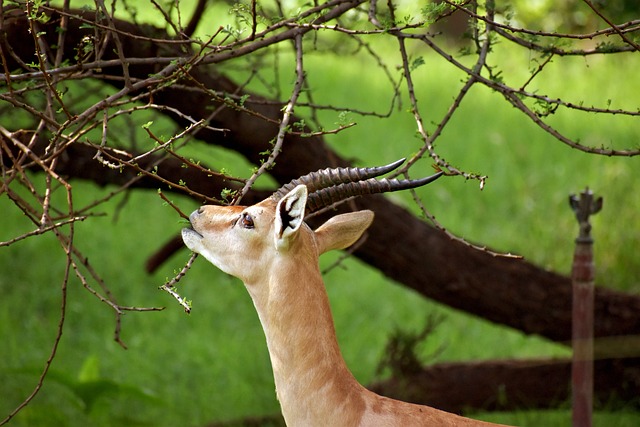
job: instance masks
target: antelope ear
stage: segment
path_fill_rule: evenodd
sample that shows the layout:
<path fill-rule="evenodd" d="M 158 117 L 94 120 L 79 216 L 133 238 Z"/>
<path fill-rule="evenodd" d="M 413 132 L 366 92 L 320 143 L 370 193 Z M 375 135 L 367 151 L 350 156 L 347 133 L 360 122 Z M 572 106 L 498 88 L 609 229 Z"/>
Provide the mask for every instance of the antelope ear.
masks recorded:
<path fill-rule="evenodd" d="M 274 225 L 274 236 L 276 249 L 280 250 L 288 247 L 291 240 L 296 234 L 304 220 L 305 208 L 307 200 L 307 187 L 304 185 L 298 185 L 281 199 L 277 204 Z"/>
<path fill-rule="evenodd" d="M 362 235 L 372 222 L 375 215 L 370 209 L 338 215 L 333 217 L 326 222 L 315 231 L 316 239 L 318 246 L 319 254 L 335 249 L 343 249 L 355 243 Z"/>

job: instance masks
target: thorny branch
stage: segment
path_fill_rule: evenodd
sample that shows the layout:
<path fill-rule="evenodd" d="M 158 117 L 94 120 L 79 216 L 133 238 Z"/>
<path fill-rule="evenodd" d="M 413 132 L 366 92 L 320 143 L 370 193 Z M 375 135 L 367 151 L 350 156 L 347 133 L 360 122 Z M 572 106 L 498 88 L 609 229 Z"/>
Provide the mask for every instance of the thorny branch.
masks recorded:
<path fill-rule="evenodd" d="M 298 34 L 295 38 L 296 66 L 296 79 L 292 94 L 289 100 L 285 106 L 283 116 L 279 126 L 275 142 L 272 150 L 267 159 L 260 167 L 247 181 L 234 202 L 238 204 L 240 200 L 253 185 L 258 177 L 267 171 L 273 166 L 278 155 L 281 152 L 285 136 L 288 130 L 291 117 L 304 83 L 303 51 L 302 46 L 302 35 Z"/>
<path fill-rule="evenodd" d="M 119 4 L 96 0 L 93 11 L 71 10 L 67 1 L 61 10 L 30 1 L 0 6 L 0 113 L 0 163 L 1 171 L 0 192 L 33 223 L 35 228 L 0 241 L 0 248 L 10 247 L 23 240 L 53 234 L 65 255 L 65 272 L 61 279 L 60 316 L 53 346 L 34 391 L 0 423 L 5 424 L 37 395 L 53 359 L 64 327 L 68 282 L 72 271 L 87 291 L 111 308 L 115 315 L 114 339 L 124 347 L 121 335 L 121 318 L 125 311 L 160 310 L 120 305 L 107 284 L 77 244 L 75 222 L 92 220 L 98 208 L 138 184 L 185 193 L 200 201 L 222 204 L 235 195 L 234 204 L 247 195 L 259 176 L 270 173 L 291 137 L 315 137 L 337 133 L 356 124 L 351 121 L 326 130 L 316 115 L 321 110 L 387 119 L 406 94 L 420 139 L 419 149 L 407 148 L 407 153 L 415 153 L 399 173 L 407 175 L 425 156 L 445 173 L 479 181 L 481 189 L 487 181 L 486 175 L 467 172 L 444 157 L 435 145 L 475 84 L 500 92 L 504 99 L 559 142 L 586 153 L 610 156 L 638 156 L 640 148 L 590 147 L 556 129 L 546 117 L 570 109 L 584 114 L 640 117 L 640 109 L 585 106 L 582 102 L 526 89 L 547 72 L 549 62 L 569 56 L 624 55 L 640 50 L 637 42 L 640 31 L 640 18 L 617 24 L 588 0 L 583 1 L 606 26 L 580 33 L 539 31 L 514 25 L 489 2 L 443 0 L 438 9 L 413 10 L 411 20 L 398 21 L 395 3 L 361 0 L 316 2 L 291 9 L 278 1 L 276 11 L 251 0 L 236 11 L 237 24 L 221 25 L 210 34 L 198 26 L 207 2 L 200 0 L 193 11 L 177 9 L 177 16 L 162 9 L 158 2 L 150 1 L 150 7 L 161 14 L 156 26 L 143 26 L 114 17 Z M 309 51 L 331 51 L 355 46 L 379 68 L 392 87 L 388 107 L 373 106 L 367 112 L 350 105 L 324 105 L 314 102 L 313 89 L 306 84 L 303 58 Z M 248 178 L 234 176 L 206 165 L 185 150 L 196 140 L 228 137 L 233 131 L 216 125 L 217 118 L 226 113 L 244 121 L 248 117 L 275 130 L 274 135 L 256 134 L 256 138 L 274 141 L 267 157 Z M 438 118 L 418 101 L 415 76 L 423 71 L 410 52 L 426 48 L 466 75 L 446 113 Z M 503 82 L 491 68 L 492 50 L 503 39 L 539 56 L 541 60 L 524 83 Z M 432 32 L 430 25 L 446 19 L 454 12 L 464 14 L 469 22 L 474 61 L 470 67 L 439 35 Z M 261 98 L 245 89 L 271 81 L 264 69 L 279 75 L 279 57 L 288 54 L 295 58 L 295 82 L 285 90 L 291 94 L 288 100 Z M 118 186 L 80 208 L 73 203 L 73 179 L 87 176 L 104 185 L 104 179 Z M 62 163 L 81 150 L 91 150 L 93 162 L 66 174 L 58 173 Z M 191 304 L 176 293 L 175 285 L 195 261 L 193 255 L 177 275 L 160 287 L 174 296 L 188 313 Z M 231 85 L 209 65 L 218 64 L 247 77 L 243 86 Z M 183 181 L 178 173 L 162 169 L 174 164 L 211 182 Z M 415 202 L 430 221 L 452 239 L 460 241 L 432 216 L 414 191 Z M 205 117 L 197 117 L 190 107 L 191 97 L 212 106 Z M 188 99 L 182 104 L 163 105 L 163 94 L 172 90 Z M 382 38 L 395 42 L 395 56 L 390 56 L 388 45 L 378 50 L 376 42 Z M 215 88 L 201 80 L 200 69 L 221 81 Z M 282 110 L 281 119 L 269 116 L 264 109 L 276 105 Z M 183 219 L 188 217 L 160 191 L 160 195 Z M 299 119 L 305 113 L 318 128 L 312 129 Z M 548 106 L 543 114 L 530 105 L 538 102 Z M 224 187 L 221 199 L 210 187 L 214 184 Z M 272 93 L 283 93 L 279 83 L 272 81 Z M 192 17 L 183 28 L 181 16 L 191 13 Z M 99 174 L 91 174 L 88 168 L 103 168 Z M 307 93 L 306 102 L 299 102 L 300 94 Z M 472 247 L 492 253 L 485 248 L 466 243 Z M 431 132 L 424 123 L 433 123 Z"/>

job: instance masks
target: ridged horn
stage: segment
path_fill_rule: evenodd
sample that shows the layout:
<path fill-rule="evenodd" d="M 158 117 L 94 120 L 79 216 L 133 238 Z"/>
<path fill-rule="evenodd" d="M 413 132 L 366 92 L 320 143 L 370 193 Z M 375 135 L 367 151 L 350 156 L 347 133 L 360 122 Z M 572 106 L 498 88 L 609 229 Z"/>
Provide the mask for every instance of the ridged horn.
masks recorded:
<path fill-rule="evenodd" d="M 373 194 L 398 191 L 420 187 L 434 181 L 442 176 L 443 172 L 439 172 L 431 176 L 415 180 L 384 179 L 378 180 L 371 178 L 364 181 L 344 183 L 334 186 L 322 189 L 309 194 L 307 202 L 307 213 L 315 212 L 320 209 L 351 197 L 369 194 Z"/>
<path fill-rule="evenodd" d="M 397 191 L 419 187 L 434 181 L 441 176 L 443 171 L 431 176 L 415 180 L 382 179 L 378 180 L 374 178 L 394 170 L 406 160 L 401 159 L 388 165 L 368 168 L 329 168 L 310 173 L 288 183 L 275 192 L 272 197 L 278 200 L 299 184 L 306 185 L 309 193 L 307 204 L 307 214 L 354 196 Z"/>
<path fill-rule="evenodd" d="M 298 185 L 302 184 L 306 185 L 310 194 L 322 189 L 343 183 L 361 181 L 383 175 L 399 167 L 407 159 L 403 158 L 402 159 L 384 166 L 364 168 L 356 168 L 352 167 L 344 168 L 328 168 L 309 173 L 291 181 L 283 186 L 274 193 L 272 197 L 278 200 Z"/>

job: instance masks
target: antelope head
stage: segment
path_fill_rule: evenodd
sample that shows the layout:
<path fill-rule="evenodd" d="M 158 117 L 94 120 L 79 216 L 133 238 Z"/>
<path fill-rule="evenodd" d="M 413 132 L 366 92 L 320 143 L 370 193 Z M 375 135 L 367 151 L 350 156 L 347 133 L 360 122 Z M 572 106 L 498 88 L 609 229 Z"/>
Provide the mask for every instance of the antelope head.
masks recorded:
<path fill-rule="evenodd" d="M 378 179 L 374 178 L 397 168 L 404 159 L 385 166 L 369 168 L 346 168 L 326 169 L 311 173 L 294 180 L 280 188 L 272 196 L 253 206 L 203 206 L 190 215 L 191 227 L 182 229 L 182 238 L 189 249 L 200 254 L 223 271 L 240 279 L 247 285 L 258 281 L 271 271 L 277 259 L 286 256 L 299 257 L 301 261 L 317 257 L 326 251 L 345 248 L 356 242 L 373 220 L 373 212 L 367 210 L 336 215 L 315 231 L 311 230 L 304 222 L 305 215 L 348 198 L 360 195 L 395 191 L 418 187 L 433 181 L 441 176 L 442 172 L 429 177 L 417 180 Z"/>

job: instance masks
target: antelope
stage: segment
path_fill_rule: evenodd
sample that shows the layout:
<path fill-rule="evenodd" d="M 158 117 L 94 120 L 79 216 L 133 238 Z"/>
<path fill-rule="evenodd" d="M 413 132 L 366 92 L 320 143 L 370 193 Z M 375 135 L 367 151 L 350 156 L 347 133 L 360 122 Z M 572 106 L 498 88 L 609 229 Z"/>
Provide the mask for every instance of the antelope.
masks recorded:
<path fill-rule="evenodd" d="M 376 179 L 381 175 L 397 168 L 404 159 L 385 166 L 369 168 L 341 168 L 320 170 L 291 181 L 265 200 L 252 206 L 202 206 L 190 215 L 191 227 L 181 230 L 183 241 L 190 250 L 201 255 L 224 272 L 242 280 L 252 299 L 264 331 L 276 386 L 276 393 L 287 426 L 488 426 L 492 424 L 466 418 L 429 407 L 408 403 L 377 395 L 359 384 L 347 367 L 339 349 L 327 295 L 318 264 L 319 255 L 330 250 L 347 248 L 357 241 L 373 221 L 373 211 L 365 210 L 336 215 L 314 231 L 304 222 L 305 214 L 353 196 L 414 188 L 435 181 L 443 172 L 419 180 Z"/>

